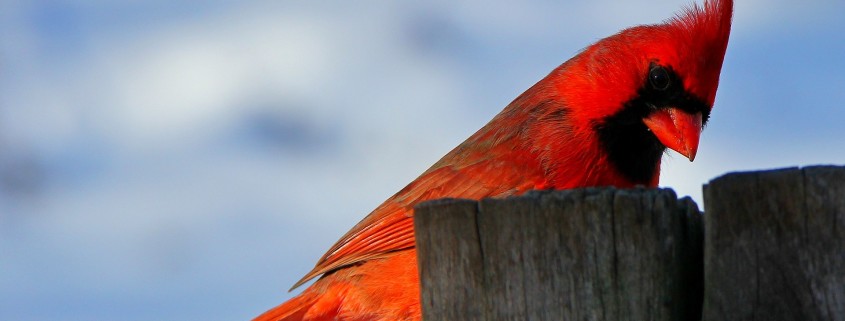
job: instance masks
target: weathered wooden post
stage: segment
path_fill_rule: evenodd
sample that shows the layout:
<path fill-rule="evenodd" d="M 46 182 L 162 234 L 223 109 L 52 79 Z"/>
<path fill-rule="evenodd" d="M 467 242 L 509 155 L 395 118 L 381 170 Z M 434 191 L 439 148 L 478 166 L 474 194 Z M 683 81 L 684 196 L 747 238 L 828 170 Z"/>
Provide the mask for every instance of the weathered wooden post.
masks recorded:
<path fill-rule="evenodd" d="M 818 166 L 801 169 L 795 168 L 771 171 L 729 174 L 713 180 L 705 188 L 706 229 L 705 272 L 706 285 L 704 311 L 704 321 L 747 320 L 845 320 L 845 167 Z"/>
<path fill-rule="evenodd" d="M 415 223 L 417 246 L 421 277 L 423 314 L 425 320 L 697 320 L 701 314 L 703 267 L 703 238 L 701 216 L 695 204 L 689 199 L 678 200 L 672 190 L 645 190 L 587 189 L 558 192 L 534 192 L 522 197 L 476 201 L 462 200 L 441 200 L 422 204 L 416 208 Z"/>
<path fill-rule="evenodd" d="M 702 228 L 701 215 L 689 199 L 677 200 L 672 190 L 634 190 L 592 189 L 555 192 L 535 192 L 522 197 L 476 201 L 442 200 L 421 204 L 416 211 L 415 223 L 421 280 L 423 313 L 426 320 L 701 320 L 710 320 L 845 320 L 845 167 L 819 166 L 806 168 L 729 174 L 711 181 L 705 188 L 706 230 Z"/>

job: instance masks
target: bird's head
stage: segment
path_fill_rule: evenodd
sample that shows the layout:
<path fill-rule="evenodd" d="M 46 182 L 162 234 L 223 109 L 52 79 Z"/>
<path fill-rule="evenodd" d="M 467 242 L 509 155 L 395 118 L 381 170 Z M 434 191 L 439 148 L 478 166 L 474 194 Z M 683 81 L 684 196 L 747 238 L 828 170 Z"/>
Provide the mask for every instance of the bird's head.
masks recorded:
<path fill-rule="evenodd" d="M 730 31 L 733 6 L 733 0 L 706 0 L 703 6 L 694 6 L 662 24 L 632 27 L 589 46 L 550 75 L 560 99 L 568 106 L 574 106 L 571 114 L 578 125 L 597 133 L 611 160 L 629 168 L 631 172 L 643 171 L 642 167 L 659 162 L 659 156 L 667 147 L 684 155 L 692 161 L 696 155 L 701 129 L 708 119 L 715 97 Z M 658 159 L 633 159 L 647 154 Z"/>

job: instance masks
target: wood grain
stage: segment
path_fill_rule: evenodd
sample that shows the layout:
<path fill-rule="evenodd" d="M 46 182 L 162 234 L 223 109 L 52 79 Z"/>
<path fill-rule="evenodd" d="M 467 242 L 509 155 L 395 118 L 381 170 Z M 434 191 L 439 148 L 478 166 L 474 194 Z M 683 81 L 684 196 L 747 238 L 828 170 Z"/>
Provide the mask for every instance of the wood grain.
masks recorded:
<path fill-rule="evenodd" d="M 552 192 L 532 192 L 524 196 L 505 199 L 485 199 L 481 201 L 443 200 L 421 204 L 416 208 L 415 225 L 422 290 L 424 320 L 700 320 L 703 271 L 703 224 L 697 206 L 689 199 L 678 200 L 672 190 L 650 190 L 584 189 Z"/>
<path fill-rule="evenodd" d="M 845 320 L 845 168 L 832 166 L 816 166 L 802 169 L 792 168 L 768 171 L 728 174 L 713 180 L 704 189 L 706 214 L 705 283 L 704 320 Z"/>

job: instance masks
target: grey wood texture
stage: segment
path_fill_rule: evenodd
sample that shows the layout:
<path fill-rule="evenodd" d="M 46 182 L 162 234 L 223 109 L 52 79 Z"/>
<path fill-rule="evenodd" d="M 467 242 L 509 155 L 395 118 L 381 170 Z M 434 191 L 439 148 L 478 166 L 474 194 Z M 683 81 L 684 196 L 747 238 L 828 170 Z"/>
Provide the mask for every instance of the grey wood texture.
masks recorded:
<path fill-rule="evenodd" d="M 476 201 L 447 199 L 423 203 L 415 210 L 415 226 L 424 320 L 699 320 L 701 315 L 703 268 L 703 221 L 696 205 L 688 198 L 679 200 L 672 190 L 620 190 L 607 188 L 548 192 L 532 192 L 520 197 Z"/>
<path fill-rule="evenodd" d="M 705 282 L 704 320 L 791 320 L 845 320 L 845 167 L 817 166 L 800 169 L 794 168 L 767 171 L 728 174 L 711 181 L 704 189 L 706 215 Z"/>

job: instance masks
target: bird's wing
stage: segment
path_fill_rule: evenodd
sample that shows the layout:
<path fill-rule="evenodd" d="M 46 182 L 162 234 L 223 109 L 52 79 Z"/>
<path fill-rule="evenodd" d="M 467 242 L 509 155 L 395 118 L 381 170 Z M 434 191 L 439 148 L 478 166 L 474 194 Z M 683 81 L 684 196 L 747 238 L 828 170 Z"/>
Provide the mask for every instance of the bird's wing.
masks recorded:
<path fill-rule="evenodd" d="M 517 194 L 533 189 L 543 188 L 545 182 L 538 166 L 525 160 L 532 158 L 520 154 L 506 144 L 496 144 L 498 148 L 479 150 L 478 145 L 465 143 L 457 148 L 432 168 L 382 204 L 347 233 L 320 259 L 315 268 L 294 285 L 293 289 L 317 276 L 345 266 L 372 259 L 381 257 L 391 252 L 414 247 L 413 208 L 418 202 L 445 197 L 476 199 L 487 197 L 500 197 Z"/>

